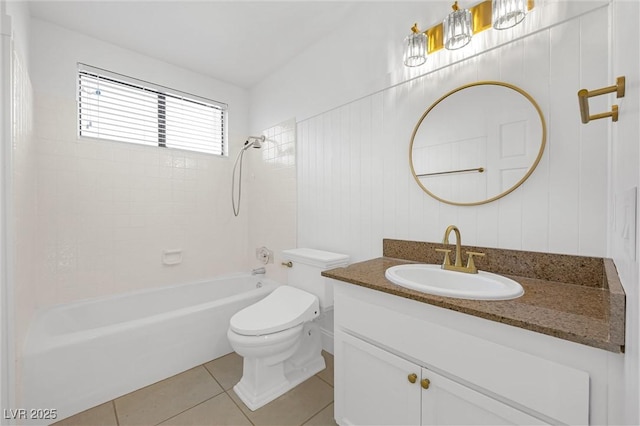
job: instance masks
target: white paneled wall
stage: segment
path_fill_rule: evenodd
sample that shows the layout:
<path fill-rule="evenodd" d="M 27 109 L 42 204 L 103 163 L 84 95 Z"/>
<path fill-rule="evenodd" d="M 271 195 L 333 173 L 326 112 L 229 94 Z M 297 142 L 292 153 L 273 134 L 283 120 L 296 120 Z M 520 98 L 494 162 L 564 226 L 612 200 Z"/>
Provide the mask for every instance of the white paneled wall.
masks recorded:
<path fill-rule="evenodd" d="M 609 84 L 608 53 L 608 8 L 600 8 L 456 64 L 328 111 L 298 123 L 298 245 L 347 253 L 356 261 L 382 255 L 382 238 L 440 241 L 446 225 L 457 224 L 461 230 L 464 244 L 515 249 L 600 256 L 606 255 L 608 136 L 609 124 L 603 121 L 581 125 L 576 94 L 581 87 L 596 88 Z M 543 111 L 548 128 L 547 146 L 538 168 L 520 188 L 500 200 L 476 207 L 460 207 L 441 203 L 425 194 L 414 181 L 408 165 L 410 136 L 421 114 L 443 94 L 456 87 L 479 80 L 498 80 L 516 85 L 532 95 Z M 593 111 L 607 107 L 593 102 Z M 452 116 L 451 125 L 465 125 Z"/>
<path fill-rule="evenodd" d="M 609 210 L 611 217 L 609 232 L 610 254 L 614 261 L 626 293 L 626 328 L 624 368 L 612 372 L 613 380 L 619 380 L 625 385 L 621 393 L 609 399 L 622 402 L 619 410 L 612 410 L 614 420 L 609 424 L 640 424 L 640 328 L 640 246 L 638 204 L 633 208 L 633 198 L 628 200 L 629 195 L 636 193 L 640 183 L 640 100 L 638 88 L 640 83 L 640 6 L 639 2 L 614 1 L 612 10 L 613 46 L 613 77 L 625 76 L 627 84 L 625 97 L 615 101 L 620 107 L 619 121 L 613 126 L 610 174 L 611 178 L 611 186 Z M 631 231 L 635 220 L 635 233 Z M 627 215 L 626 224 L 623 217 Z"/>

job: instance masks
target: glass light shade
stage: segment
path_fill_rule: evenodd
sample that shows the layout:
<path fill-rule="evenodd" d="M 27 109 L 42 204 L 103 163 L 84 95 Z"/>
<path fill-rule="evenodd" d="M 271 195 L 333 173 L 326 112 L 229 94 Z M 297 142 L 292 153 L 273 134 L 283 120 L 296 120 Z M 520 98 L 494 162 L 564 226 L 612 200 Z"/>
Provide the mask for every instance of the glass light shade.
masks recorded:
<path fill-rule="evenodd" d="M 527 12 L 527 0 L 492 0 L 492 19 L 494 28 L 500 30 L 510 28 L 521 22 L 524 18 Z"/>
<path fill-rule="evenodd" d="M 472 33 L 471 12 L 467 9 L 458 9 L 449 14 L 443 21 L 444 39 L 444 45 L 446 49 L 451 50 L 458 49 L 466 45 L 471 41 Z"/>
<path fill-rule="evenodd" d="M 427 35 L 421 32 L 415 32 L 405 38 L 404 53 L 404 64 L 409 67 L 414 67 L 422 65 L 426 62 L 427 48 Z"/>

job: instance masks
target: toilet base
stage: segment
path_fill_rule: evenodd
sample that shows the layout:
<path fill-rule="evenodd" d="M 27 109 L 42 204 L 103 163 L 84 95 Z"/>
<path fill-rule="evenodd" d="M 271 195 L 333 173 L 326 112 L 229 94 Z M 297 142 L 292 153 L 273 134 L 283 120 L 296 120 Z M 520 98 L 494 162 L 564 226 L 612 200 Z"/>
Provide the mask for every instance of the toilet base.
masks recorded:
<path fill-rule="evenodd" d="M 245 357 L 243 363 L 243 377 L 232 389 L 250 410 L 254 411 L 275 399 L 324 369 L 326 367 L 324 359 L 321 354 L 321 344 L 319 327 L 315 322 L 305 323 L 301 336 L 291 356 L 283 361 L 275 362 L 273 357 L 262 358 L 256 357 Z"/>
<path fill-rule="evenodd" d="M 284 373 L 285 380 L 281 381 L 278 385 L 270 389 L 259 394 L 255 394 L 245 382 L 241 381 L 233 387 L 234 392 L 251 411 L 255 411 L 270 402 L 287 392 L 319 372 L 325 369 L 325 363 L 324 358 L 320 355 L 316 359 L 309 363 L 304 367 L 294 369 L 288 373 Z"/>

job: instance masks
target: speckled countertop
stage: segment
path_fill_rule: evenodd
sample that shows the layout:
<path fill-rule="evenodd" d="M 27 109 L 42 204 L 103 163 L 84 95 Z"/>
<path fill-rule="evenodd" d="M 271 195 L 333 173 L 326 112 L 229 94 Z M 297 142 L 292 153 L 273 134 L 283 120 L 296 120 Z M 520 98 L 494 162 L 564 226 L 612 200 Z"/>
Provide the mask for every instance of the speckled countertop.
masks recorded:
<path fill-rule="evenodd" d="M 486 253 L 485 257 L 476 259 L 477 269 L 504 275 L 520 283 L 526 292 L 521 298 L 504 301 L 481 301 L 450 298 L 418 292 L 394 284 L 385 278 L 385 270 L 392 266 L 412 262 L 441 264 L 442 254 L 435 252 L 434 248 L 442 248 L 442 244 L 384 239 L 383 244 L 383 257 L 353 264 L 343 268 L 338 268 L 323 272 L 324 276 L 395 295 L 491 320 L 617 353 L 624 352 L 625 308 L 625 295 L 612 259 L 564 255 L 464 246 L 462 251 L 478 251 Z"/>

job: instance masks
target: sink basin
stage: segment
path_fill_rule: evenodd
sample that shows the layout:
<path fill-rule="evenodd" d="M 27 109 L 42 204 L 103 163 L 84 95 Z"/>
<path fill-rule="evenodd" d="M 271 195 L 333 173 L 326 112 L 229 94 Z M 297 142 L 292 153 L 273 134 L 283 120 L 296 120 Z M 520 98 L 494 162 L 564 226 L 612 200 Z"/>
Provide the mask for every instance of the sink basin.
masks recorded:
<path fill-rule="evenodd" d="M 472 274 L 441 269 L 441 265 L 425 264 L 405 264 L 388 268 L 385 273 L 386 278 L 392 282 L 403 287 L 425 293 L 455 298 L 478 300 L 505 300 L 517 298 L 524 294 L 524 290 L 520 284 L 513 280 L 496 274 L 480 271 L 476 274 Z"/>

